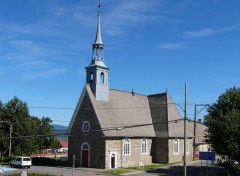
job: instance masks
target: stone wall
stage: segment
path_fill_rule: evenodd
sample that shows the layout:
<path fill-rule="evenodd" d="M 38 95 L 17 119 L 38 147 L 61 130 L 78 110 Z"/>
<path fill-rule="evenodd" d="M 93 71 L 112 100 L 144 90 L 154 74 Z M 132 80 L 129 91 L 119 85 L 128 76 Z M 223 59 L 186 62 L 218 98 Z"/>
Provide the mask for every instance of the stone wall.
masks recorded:
<path fill-rule="evenodd" d="M 138 164 L 138 162 L 142 162 L 146 165 L 151 164 L 152 162 L 151 149 L 152 151 L 152 139 L 147 139 L 147 154 L 141 154 L 141 142 L 142 138 L 130 138 L 130 144 L 131 142 L 130 149 L 130 155 L 123 155 L 122 148 L 123 150 L 123 140 L 125 139 L 115 138 L 108 138 L 106 141 L 105 160 L 105 168 L 107 169 L 111 168 L 110 163 L 110 154 L 115 152 L 116 154 L 117 152 L 117 163 L 116 167 L 126 167 L 137 166 Z"/>
<path fill-rule="evenodd" d="M 169 142 L 169 163 L 172 163 L 183 162 L 184 150 L 184 139 L 179 139 L 179 154 L 174 154 L 174 150 L 172 149 L 174 149 L 173 144 L 174 139 L 170 139 L 168 140 Z M 188 161 L 192 161 L 193 157 L 193 139 L 188 139 L 189 141 L 189 151 L 186 155 L 187 162 Z"/>
<path fill-rule="evenodd" d="M 69 140 L 68 160 L 68 164 L 71 165 L 73 164 L 73 156 L 74 154 L 76 159 L 75 164 L 76 168 L 77 167 L 81 166 L 81 146 L 86 142 L 89 146 L 89 150 L 90 154 L 89 159 L 89 167 L 104 168 L 105 168 L 105 159 L 104 155 L 105 147 L 105 140 L 102 133 L 100 129 L 101 129 L 94 110 L 90 100 L 89 96 L 86 91 L 82 103 L 78 111 L 74 122 L 70 133 Z M 88 121 L 90 125 L 90 131 L 88 132 L 83 132 L 82 127 L 82 125 L 84 121 Z"/>

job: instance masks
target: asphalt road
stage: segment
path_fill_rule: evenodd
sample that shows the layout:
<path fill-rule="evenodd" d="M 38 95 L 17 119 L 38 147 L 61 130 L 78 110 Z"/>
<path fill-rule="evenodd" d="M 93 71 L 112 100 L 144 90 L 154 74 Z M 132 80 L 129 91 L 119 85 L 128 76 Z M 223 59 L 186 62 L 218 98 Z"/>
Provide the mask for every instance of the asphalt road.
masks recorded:
<path fill-rule="evenodd" d="M 74 175 L 73 173 L 73 169 L 69 167 L 57 167 L 37 166 L 33 166 L 29 169 L 25 169 L 25 168 L 21 169 L 17 169 L 14 171 L 9 172 L 5 172 L 4 175 L 6 175 L 10 173 L 21 173 L 21 171 L 25 171 L 29 173 L 43 173 L 54 174 L 60 176 L 84 176 L 103 175 L 107 175 L 103 173 L 104 169 L 84 168 L 75 168 L 74 171 Z M 209 167 L 207 167 L 206 161 L 203 162 L 203 166 L 201 168 L 201 162 L 199 161 L 194 161 L 196 162 L 187 163 L 187 176 L 205 176 L 218 172 L 224 172 L 223 168 L 216 165 L 213 166 L 215 167 L 211 167 L 209 162 Z M 175 166 L 171 166 L 163 168 L 153 170 L 145 172 L 133 172 L 125 175 L 144 176 L 182 176 L 183 174 L 183 166 L 181 165 L 173 165 Z"/>
<path fill-rule="evenodd" d="M 207 161 L 203 161 L 201 167 L 201 161 L 196 161 L 187 164 L 187 176 L 205 176 L 212 175 L 215 173 L 221 172 L 225 172 L 224 168 L 217 165 L 213 165 L 213 167 L 210 162 L 207 165 Z M 181 165 L 175 165 L 169 167 L 161 168 L 149 171 L 148 171 L 145 173 L 139 174 L 135 174 L 135 176 L 183 176 L 183 166 Z"/>

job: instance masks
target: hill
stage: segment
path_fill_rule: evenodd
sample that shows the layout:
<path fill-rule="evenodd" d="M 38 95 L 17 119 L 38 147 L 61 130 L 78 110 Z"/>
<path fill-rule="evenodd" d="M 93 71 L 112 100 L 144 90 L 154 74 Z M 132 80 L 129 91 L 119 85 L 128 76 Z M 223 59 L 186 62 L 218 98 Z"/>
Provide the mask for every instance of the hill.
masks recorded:
<path fill-rule="evenodd" d="M 54 130 L 53 131 L 56 136 L 56 138 L 63 139 L 64 137 L 64 139 L 68 138 L 67 131 L 68 127 L 66 126 L 56 124 L 52 124 L 54 128 Z"/>

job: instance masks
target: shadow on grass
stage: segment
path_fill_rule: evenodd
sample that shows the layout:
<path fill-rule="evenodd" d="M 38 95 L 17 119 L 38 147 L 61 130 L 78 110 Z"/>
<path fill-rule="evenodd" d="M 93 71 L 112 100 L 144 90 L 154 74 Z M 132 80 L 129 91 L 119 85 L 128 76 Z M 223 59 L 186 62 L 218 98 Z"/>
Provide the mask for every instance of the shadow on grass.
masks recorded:
<path fill-rule="evenodd" d="M 187 175 L 190 176 L 205 176 L 207 175 L 212 176 L 210 175 L 219 176 L 217 175 L 226 176 L 224 175 L 228 176 L 227 172 L 226 171 L 223 167 L 216 166 L 212 167 L 202 166 L 187 166 Z M 183 166 L 172 166 L 168 168 L 160 168 L 152 170 L 148 170 L 145 172 L 150 173 L 154 173 L 155 175 L 168 176 L 179 176 L 183 175 Z"/>

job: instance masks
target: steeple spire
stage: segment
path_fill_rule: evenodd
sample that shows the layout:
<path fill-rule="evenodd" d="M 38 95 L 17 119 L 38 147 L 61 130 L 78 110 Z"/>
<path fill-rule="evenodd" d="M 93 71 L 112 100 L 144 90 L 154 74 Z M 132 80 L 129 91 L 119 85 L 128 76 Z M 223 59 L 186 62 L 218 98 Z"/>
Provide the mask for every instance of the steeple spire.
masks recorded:
<path fill-rule="evenodd" d="M 99 1 L 99 5 L 97 7 L 99 8 L 98 13 L 98 18 L 97 31 L 95 40 L 93 44 L 92 43 L 93 49 L 93 58 L 91 59 L 96 60 L 102 60 L 103 62 L 104 58 L 103 56 L 104 52 L 103 54 L 104 50 L 104 45 L 102 41 L 101 33 L 100 18 L 101 15 L 100 10 L 102 3 L 101 5 L 100 0 Z"/>
<path fill-rule="evenodd" d="M 98 44 L 103 45 L 102 38 L 101 37 L 101 33 L 100 20 L 101 12 L 100 14 L 100 10 L 102 3 L 101 5 L 100 0 L 99 1 L 99 5 L 97 7 L 99 8 L 98 15 L 98 20 L 97 31 L 95 40 L 94 44 Z"/>
<path fill-rule="evenodd" d="M 96 100 L 104 101 L 108 101 L 109 97 L 108 75 L 109 69 L 105 64 L 104 61 L 104 45 L 102 41 L 101 33 L 100 18 L 101 14 L 100 13 L 101 4 L 99 0 L 98 9 L 98 19 L 96 37 L 94 42 L 92 45 L 92 57 L 91 64 L 87 67 L 86 68 L 87 75 L 86 79 L 86 83 L 90 85 L 93 93 L 95 96 Z"/>

